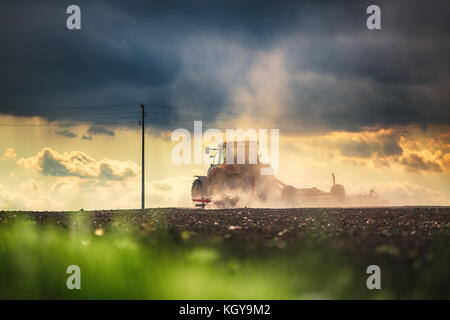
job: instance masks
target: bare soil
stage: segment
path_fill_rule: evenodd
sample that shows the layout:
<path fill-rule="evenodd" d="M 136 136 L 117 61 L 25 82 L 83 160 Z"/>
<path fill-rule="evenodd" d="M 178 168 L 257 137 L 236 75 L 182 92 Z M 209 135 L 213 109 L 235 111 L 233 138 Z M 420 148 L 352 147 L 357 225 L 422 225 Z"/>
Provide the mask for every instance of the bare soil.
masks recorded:
<path fill-rule="evenodd" d="M 89 218 L 94 229 L 103 228 L 107 230 L 111 223 L 125 223 L 132 227 L 137 227 L 142 236 L 159 231 L 167 231 L 175 239 L 189 240 L 194 242 L 214 244 L 223 243 L 238 244 L 244 247 L 292 247 L 325 241 L 335 247 L 358 251 L 386 251 L 393 254 L 405 253 L 412 254 L 418 250 L 425 249 L 437 239 L 449 239 L 450 231 L 450 207 L 382 207 L 378 208 L 304 208 L 282 209 L 251 209 L 247 208 L 211 210 L 170 208 L 148 209 L 143 213 L 139 210 L 100 211 L 84 212 Z M 51 223 L 68 228 L 70 224 L 70 212 L 0 212 L 0 225 L 24 215 L 32 217 L 40 223 Z"/>

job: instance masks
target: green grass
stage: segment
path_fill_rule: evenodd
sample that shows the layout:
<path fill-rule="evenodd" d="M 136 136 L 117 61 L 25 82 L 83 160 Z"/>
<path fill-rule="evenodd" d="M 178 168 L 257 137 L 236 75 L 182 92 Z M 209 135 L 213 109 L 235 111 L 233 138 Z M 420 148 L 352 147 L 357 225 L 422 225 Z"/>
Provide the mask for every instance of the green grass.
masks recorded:
<path fill-rule="evenodd" d="M 165 230 L 141 238 L 133 227 L 125 227 L 123 223 L 114 224 L 101 235 L 96 235 L 85 220 L 75 219 L 70 229 L 49 225 L 42 225 L 30 220 L 10 223 L 0 227 L 0 299 L 7 299 L 309 299 L 325 299 L 436 298 L 448 298 L 448 253 L 413 276 L 415 282 L 393 283 L 398 275 L 394 270 L 383 275 L 382 290 L 370 292 L 366 287 L 365 265 L 359 260 L 345 253 L 331 252 L 325 246 L 300 250 L 288 250 L 273 249 L 252 254 L 237 253 L 224 246 L 199 245 L 180 240 L 174 242 Z M 66 267 L 73 264 L 81 267 L 81 290 L 68 290 L 66 286 Z"/>

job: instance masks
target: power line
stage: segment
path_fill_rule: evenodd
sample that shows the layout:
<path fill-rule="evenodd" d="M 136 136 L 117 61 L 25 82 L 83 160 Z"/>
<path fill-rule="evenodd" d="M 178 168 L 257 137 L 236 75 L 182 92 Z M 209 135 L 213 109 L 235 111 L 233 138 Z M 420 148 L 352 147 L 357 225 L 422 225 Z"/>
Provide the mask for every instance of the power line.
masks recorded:
<path fill-rule="evenodd" d="M 70 116 L 79 115 L 113 115 L 132 114 L 139 114 L 139 112 L 135 111 L 131 111 L 113 112 L 109 112 L 106 111 L 102 112 L 78 112 L 75 114 L 69 114 Z M 59 113 L 47 113 L 44 115 L 64 115 L 68 113 L 62 110 L 60 111 L 57 112 Z M 36 116 L 35 112 L 31 115 Z M 21 116 L 25 116 L 22 114 L 18 115 Z M 1 115 L 1 111 L 0 113 Z"/>
<path fill-rule="evenodd" d="M 27 110 L 60 110 L 66 112 L 73 111 L 69 109 L 82 109 L 127 107 L 131 107 L 133 106 L 138 107 L 141 103 L 126 103 L 122 104 L 114 104 L 92 105 L 60 105 L 56 106 L 40 105 L 17 105 L 1 106 L 0 109 Z M 276 116 L 276 118 L 285 119 L 289 119 L 293 117 L 306 119 L 313 118 L 362 118 L 367 117 L 371 118 L 380 117 L 396 117 L 416 115 L 430 115 L 434 111 L 429 109 L 426 111 L 414 111 L 405 113 L 373 114 L 354 114 L 348 115 L 344 114 L 340 115 L 304 115 L 296 113 L 297 114 L 285 114 L 282 116 Z M 250 113 L 229 111 L 225 109 L 220 111 L 217 111 L 209 109 L 188 107 L 184 107 L 169 105 L 146 103 L 146 106 L 167 110 L 180 110 L 185 112 L 192 113 L 193 111 L 208 114 L 232 115 L 243 116 L 269 118 L 271 117 L 266 114 L 256 113 Z M 433 110 L 437 113 L 441 116 L 441 111 Z"/>
<path fill-rule="evenodd" d="M 147 114 L 175 117 L 190 117 L 194 119 L 200 118 L 204 119 L 226 121 L 236 121 L 236 117 L 232 117 L 228 114 L 223 114 L 219 117 L 209 116 L 211 112 L 205 111 L 206 116 L 201 114 L 197 116 L 191 114 L 187 115 L 175 113 L 168 113 L 153 111 L 148 111 Z M 290 121 L 304 122 L 319 121 L 320 122 L 328 118 L 316 116 L 312 117 L 307 117 L 299 115 L 290 117 L 276 116 L 265 116 L 257 118 L 254 114 L 250 116 L 259 122 L 262 119 L 267 119 L 271 121 L 282 121 L 286 120 Z M 110 116 L 130 114 L 131 115 L 137 115 L 141 113 L 137 111 L 129 111 L 113 112 L 103 111 L 101 112 L 78 112 L 75 114 L 67 114 L 67 112 L 61 113 L 46 113 L 46 116 L 57 116 L 66 115 L 69 117 L 73 117 L 95 115 Z M 358 117 L 341 117 L 340 118 L 328 117 L 335 120 L 333 121 L 348 122 L 362 122 Z M 36 114 L 26 114 L 26 113 L 19 116 L 36 116 Z M 381 117 L 388 117 L 387 116 L 374 116 L 370 118 L 376 119 Z M 246 114 L 240 114 L 236 113 L 237 117 L 246 116 Z M 391 117 L 387 118 L 388 119 L 398 121 Z"/>
<path fill-rule="evenodd" d="M 313 119 L 291 118 L 286 120 L 275 117 L 271 118 L 269 117 L 266 119 L 251 119 L 254 124 L 273 124 L 278 122 L 284 125 L 290 124 L 291 125 L 330 124 L 364 124 L 361 120 L 357 119 L 336 119 L 331 122 L 324 119 Z M 241 119 L 237 118 L 217 118 L 205 116 L 198 116 L 193 115 L 165 114 L 157 113 L 150 111 L 146 113 L 152 115 L 153 120 L 155 120 L 155 117 L 164 117 L 163 121 L 166 119 L 180 122 L 180 119 L 189 119 L 193 121 L 198 120 L 207 120 L 211 122 L 226 123 L 235 123 Z M 378 122 L 389 123 L 412 123 L 414 119 L 386 119 L 382 120 L 378 120 Z M 426 119 L 422 119 L 422 124 L 434 123 L 432 120 Z M 376 118 L 375 121 L 370 121 L 373 123 L 377 123 Z"/>
<path fill-rule="evenodd" d="M 139 103 L 127 103 L 125 104 L 115 104 L 93 105 L 60 105 L 56 106 L 40 105 L 9 105 L 5 106 L 5 105 L 0 106 L 0 108 L 11 109 L 62 109 L 79 108 L 83 109 L 84 108 L 95 108 L 116 107 L 135 106 L 139 106 Z"/>
<path fill-rule="evenodd" d="M 322 121 L 278 121 L 282 127 L 295 127 L 317 125 L 357 125 L 364 126 L 384 124 L 388 125 L 401 124 L 404 126 L 414 126 L 418 127 L 429 126 L 449 126 L 446 124 L 441 124 L 429 121 L 418 123 L 410 122 L 405 120 L 403 121 L 394 121 L 374 122 L 371 124 L 362 123 L 359 121 L 336 121 L 332 122 Z M 186 121 L 204 121 L 208 124 L 230 124 L 231 127 L 236 124 L 237 119 L 233 120 L 230 119 L 226 120 L 220 119 L 190 116 L 179 116 L 174 119 L 167 118 L 166 115 L 158 114 L 152 114 L 152 120 L 151 124 L 156 125 L 160 124 L 164 125 L 181 126 L 186 126 Z M 54 123 L 33 124 L 15 123 L 6 123 L 0 124 L 0 126 L 19 127 L 55 127 L 89 125 L 118 125 L 135 124 L 139 122 L 136 120 L 120 120 L 122 121 L 94 122 L 96 121 L 86 122 Z M 272 121 L 255 121 L 253 124 L 272 126 L 277 123 L 276 118 Z"/>
<path fill-rule="evenodd" d="M 371 118 L 376 117 L 406 116 L 413 115 L 428 115 L 433 113 L 433 110 L 428 110 L 426 111 L 417 111 L 405 113 L 376 114 L 371 114 L 333 115 L 319 115 L 285 114 L 282 116 L 278 116 L 278 118 L 289 119 L 293 117 L 302 118 L 356 118 L 367 117 Z M 181 110 L 190 113 L 193 111 L 205 113 L 209 114 L 232 115 L 241 116 L 258 117 L 262 117 L 271 118 L 267 114 L 255 113 L 251 113 L 227 111 L 226 109 L 221 111 L 207 110 L 200 108 L 188 108 L 184 107 L 165 105 L 145 104 L 153 108 L 158 108 L 168 110 Z M 441 116 L 443 112 L 435 110 L 437 115 Z"/>
<path fill-rule="evenodd" d="M 78 123 L 72 122 L 74 123 L 54 124 L 0 124 L 0 126 L 5 127 L 61 127 L 68 126 L 66 127 L 77 126 L 81 126 L 102 125 L 116 125 L 128 123 L 137 123 L 137 121 L 123 121 L 121 122 L 100 122 Z"/>
<path fill-rule="evenodd" d="M 311 115 L 307 116 L 298 114 L 290 116 L 283 115 L 277 116 L 272 116 L 260 114 L 252 114 L 222 111 L 207 110 L 154 104 L 147 104 L 153 109 L 164 109 L 160 111 L 156 110 L 146 111 L 146 115 L 152 115 L 150 123 L 154 126 L 160 125 L 173 126 L 186 126 L 185 121 L 203 120 L 207 123 L 220 124 L 229 124 L 232 126 L 243 117 L 248 116 L 253 122 L 253 124 L 273 126 L 278 123 L 283 127 L 291 128 L 295 130 L 299 130 L 298 126 L 313 126 L 354 125 L 365 126 L 381 124 L 393 126 L 401 124 L 411 126 L 431 126 L 442 125 L 428 117 L 419 119 L 407 117 L 422 115 L 430 115 L 430 111 L 424 112 L 411 112 L 407 114 L 375 115 Z M 113 118 L 117 116 L 132 115 L 137 115 L 141 113 L 139 110 L 133 111 L 116 110 L 112 111 L 102 110 L 94 110 L 90 112 L 76 110 L 71 108 L 96 108 L 134 106 L 140 105 L 136 103 L 131 103 L 127 104 L 115 104 L 71 106 L 15 106 L 15 108 L 21 108 L 26 111 L 20 116 L 24 116 L 33 109 L 40 108 L 37 110 L 47 109 L 57 113 L 46 113 L 46 116 L 64 116 L 67 120 L 87 116 L 94 116 L 98 115 L 104 118 Z M 87 121 L 64 123 L 32 124 L 0 124 L 0 126 L 21 127 L 56 127 L 86 125 L 125 125 L 131 123 L 137 123 L 138 120 L 127 120 L 123 119 L 116 122 L 112 121 L 102 122 L 85 120 Z M 171 110 L 181 110 L 181 113 L 170 113 Z M 369 118 L 369 123 L 364 119 Z M 61 115 L 59 112 L 65 112 Z M 77 114 L 70 114 L 73 112 Z"/>
<path fill-rule="evenodd" d="M 319 130 L 328 131 L 337 130 L 341 130 L 332 123 L 323 123 L 320 127 L 317 123 L 310 125 L 300 126 L 296 125 L 283 123 L 279 128 L 281 133 L 309 132 L 315 132 Z M 381 126 L 380 128 L 402 129 L 406 127 L 411 128 L 434 127 L 447 127 L 450 125 L 443 124 L 439 124 L 431 123 L 423 124 L 411 123 L 400 125 L 402 124 L 385 124 L 384 127 L 382 123 L 378 123 L 361 125 L 357 123 L 352 124 L 361 127 L 366 127 L 368 128 L 377 126 Z M 164 127 L 169 126 L 173 128 L 186 128 L 186 122 L 179 121 L 171 121 L 167 119 L 163 119 L 153 123 L 151 125 L 155 127 Z M 204 130 L 211 128 L 218 129 L 223 131 L 237 126 L 231 125 L 225 128 L 223 124 L 211 122 L 207 122 L 202 124 Z M 267 129 L 277 129 L 275 128 L 271 127 L 274 124 L 268 125 Z M 245 126 L 240 127 L 243 129 L 249 128 Z M 193 127 L 193 123 L 190 123 L 189 127 Z"/>

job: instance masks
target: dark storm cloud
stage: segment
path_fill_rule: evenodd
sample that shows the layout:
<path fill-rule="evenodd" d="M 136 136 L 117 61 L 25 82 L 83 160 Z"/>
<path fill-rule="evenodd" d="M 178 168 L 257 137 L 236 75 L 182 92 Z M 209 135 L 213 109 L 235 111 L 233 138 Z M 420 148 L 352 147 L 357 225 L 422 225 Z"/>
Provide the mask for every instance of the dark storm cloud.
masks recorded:
<path fill-rule="evenodd" d="M 77 136 L 78 135 L 69 130 L 65 129 L 66 130 L 59 130 L 54 132 L 58 135 L 59 135 L 69 138 L 76 138 Z"/>
<path fill-rule="evenodd" d="M 60 119 L 117 124 L 136 125 L 139 115 L 112 113 L 123 109 L 106 107 L 110 105 L 136 103 L 125 110 L 139 111 L 138 103 L 143 101 L 164 107 L 152 109 L 148 123 L 165 127 L 186 126 L 192 122 L 191 118 L 180 116 L 176 108 L 196 108 L 204 111 L 190 116 L 199 119 L 207 113 L 209 120 L 232 105 L 233 90 L 244 82 L 259 53 L 279 50 L 283 53 L 290 78 L 286 84 L 294 99 L 283 104 L 286 112 L 302 116 L 319 116 L 329 127 L 349 130 L 372 124 L 387 125 L 410 123 L 450 123 L 449 104 L 450 67 L 448 57 L 450 53 L 450 24 L 447 14 L 450 5 L 445 1 L 376 1 L 382 10 L 382 31 L 370 31 L 365 28 L 366 8 L 373 1 L 198 1 L 77 1 L 82 13 L 82 30 L 70 31 L 65 28 L 66 8 L 71 3 L 58 1 L 22 1 L 3 1 L 0 16 L 2 49 L 0 53 L 0 113 L 19 115 L 41 115 L 51 120 Z M 106 106 L 93 109 L 103 114 L 90 114 L 88 109 L 60 107 L 81 105 Z M 314 74 L 312 80 L 299 82 L 297 74 Z M 370 153 L 363 144 L 351 152 Z M 395 144 L 382 148 L 393 153 L 399 152 Z M 233 47 L 240 52 L 237 60 Z M 233 69 L 239 59 L 244 60 Z"/>
<path fill-rule="evenodd" d="M 93 137 L 92 136 L 84 135 L 83 135 L 81 139 L 84 140 L 93 140 Z"/>
<path fill-rule="evenodd" d="M 370 158 L 375 156 L 382 158 L 395 156 L 399 156 L 403 154 L 403 150 L 399 144 L 400 139 L 400 135 L 393 133 L 388 134 L 383 134 L 376 138 L 369 139 L 353 140 L 346 140 L 342 142 L 338 142 L 336 146 L 340 151 L 341 154 L 346 157 L 359 158 Z"/>
<path fill-rule="evenodd" d="M 71 174 L 67 167 L 62 164 L 59 160 L 54 157 L 54 155 L 50 149 L 45 149 L 42 153 L 40 158 L 39 161 L 40 171 L 43 175 L 52 176 L 70 176 Z"/>
<path fill-rule="evenodd" d="M 114 131 L 111 130 L 103 127 L 97 126 L 92 126 L 88 129 L 87 134 L 91 136 L 94 135 L 102 135 L 113 136 L 115 135 Z"/>
<path fill-rule="evenodd" d="M 442 169 L 438 163 L 431 161 L 424 160 L 422 157 L 416 154 L 412 154 L 408 156 L 410 157 L 405 157 L 398 162 L 405 167 L 407 171 L 414 172 L 429 171 L 436 172 L 440 172 L 443 170 Z"/>

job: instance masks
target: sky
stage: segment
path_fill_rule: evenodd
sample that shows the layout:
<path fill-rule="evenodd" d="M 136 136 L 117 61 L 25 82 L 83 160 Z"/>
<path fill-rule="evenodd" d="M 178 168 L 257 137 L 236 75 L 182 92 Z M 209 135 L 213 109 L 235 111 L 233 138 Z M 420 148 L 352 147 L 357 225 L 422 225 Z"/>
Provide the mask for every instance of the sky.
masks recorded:
<path fill-rule="evenodd" d="M 175 144 L 169 137 L 175 128 L 192 129 L 194 120 L 202 120 L 205 128 L 276 128 L 280 130 L 280 164 L 277 178 L 296 187 L 316 187 L 329 191 L 332 171 L 348 193 L 366 193 L 372 188 L 395 205 L 450 205 L 450 61 L 450 21 L 447 13 L 450 6 L 446 1 L 178 1 L 17 1 L 2 1 L 0 13 L 0 182 L 0 210 L 64 210 L 140 207 L 140 104 L 144 103 L 147 111 L 146 176 L 148 206 L 192 206 L 189 193 L 194 174 L 206 174 L 208 165 L 175 165 L 171 160 L 171 151 Z M 81 30 L 67 30 L 66 25 L 66 7 L 76 3 L 81 9 Z M 368 30 L 366 9 L 371 3 L 381 7 L 381 30 Z"/>

